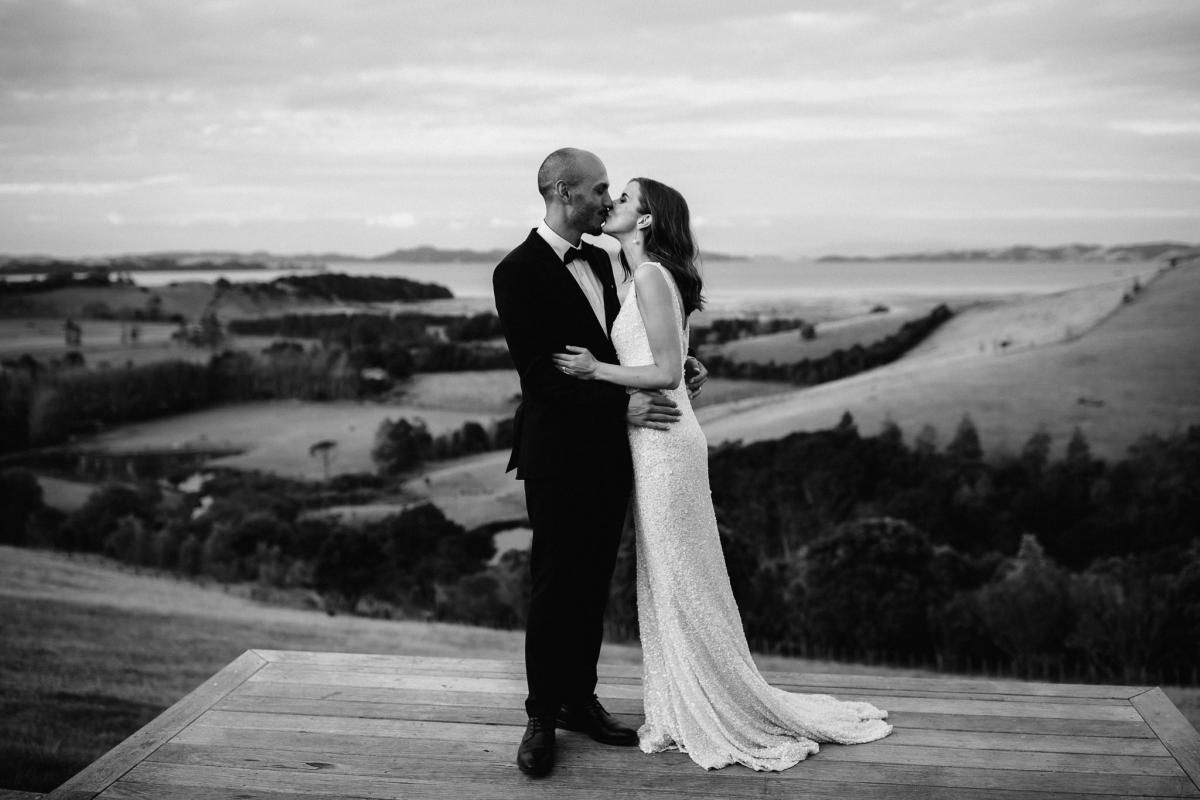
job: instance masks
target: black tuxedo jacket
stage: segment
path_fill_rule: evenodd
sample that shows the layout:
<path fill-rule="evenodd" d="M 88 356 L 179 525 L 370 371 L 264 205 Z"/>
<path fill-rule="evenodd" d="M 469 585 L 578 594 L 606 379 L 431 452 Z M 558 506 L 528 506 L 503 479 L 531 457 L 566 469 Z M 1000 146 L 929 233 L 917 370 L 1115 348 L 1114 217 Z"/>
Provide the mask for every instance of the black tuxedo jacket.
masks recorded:
<path fill-rule="evenodd" d="M 603 286 L 606 326 L 602 329 L 588 301 L 571 273 L 556 256 L 552 247 L 533 230 L 523 243 L 508 254 L 494 270 L 493 285 L 498 315 L 514 365 L 519 373 L 523 399 L 516 412 L 513 449 L 507 470 L 517 469 L 517 478 L 535 480 L 606 476 L 628 482 L 631 466 L 625 420 L 629 396 L 623 387 L 599 381 L 586 381 L 567 376 L 553 365 L 552 354 L 566 352 L 566 345 L 585 346 L 599 361 L 619 362 L 608 335 L 619 306 L 608 253 L 592 244 L 582 243 L 582 252 Z"/>

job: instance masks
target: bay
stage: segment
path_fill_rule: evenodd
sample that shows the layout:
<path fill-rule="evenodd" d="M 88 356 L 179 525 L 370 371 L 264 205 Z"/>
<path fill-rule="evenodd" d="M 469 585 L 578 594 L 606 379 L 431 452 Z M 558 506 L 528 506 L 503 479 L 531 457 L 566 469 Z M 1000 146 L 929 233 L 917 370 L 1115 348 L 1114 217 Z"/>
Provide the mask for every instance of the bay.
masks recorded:
<path fill-rule="evenodd" d="M 877 303 L 924 306 L 941 301 L 1051 293 L 1113 281 L 1144 282 L 1162 266 L 1156 262 L 835 262 L 764 258 L 706 263 L 702 267 L 709 313 L 785 313 L 788 309 L 824 305 L 848 314 Z M 456 301 L 431 301 L 465 310 L 488 310 L 492 307 L 491 262 L 426 263 L 396 262 L 332 262 L 323 271 L 360 276 L 402 277 L 445 285 L 455 294 Z M 153 287 L 182 282 L 213 282 L 222 277 L 234 282 L 267 282 L 283 276 L 313 274 L 319 270 L 297 269 L 264 269 L 258 270 L 148 271 L 131 273 L 136 284 Z"/>

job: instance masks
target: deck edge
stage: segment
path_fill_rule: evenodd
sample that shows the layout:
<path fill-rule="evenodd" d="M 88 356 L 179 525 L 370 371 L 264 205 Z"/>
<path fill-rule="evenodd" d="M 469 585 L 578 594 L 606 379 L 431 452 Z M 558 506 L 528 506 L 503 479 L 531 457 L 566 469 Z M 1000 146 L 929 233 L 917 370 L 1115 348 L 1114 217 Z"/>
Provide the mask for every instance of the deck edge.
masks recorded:
<path fill-rule="evenodd" d="M 88 800 L 106 789 L 147 756 L 178 733 L 217 702 L 239 686 L 269 662 L 254 650 L 247 650 L 201 685 L 175 703 L 144 726 L 48 794 L 45 800 Z"/>
<path fill-rule="evenodd" d="M 1130 699 L 1131 704 L 1175 759 L 1196 788 L 1200 791 L 1200 734 L 1161 689 L 1156 687 L 1148 690 Z"/>

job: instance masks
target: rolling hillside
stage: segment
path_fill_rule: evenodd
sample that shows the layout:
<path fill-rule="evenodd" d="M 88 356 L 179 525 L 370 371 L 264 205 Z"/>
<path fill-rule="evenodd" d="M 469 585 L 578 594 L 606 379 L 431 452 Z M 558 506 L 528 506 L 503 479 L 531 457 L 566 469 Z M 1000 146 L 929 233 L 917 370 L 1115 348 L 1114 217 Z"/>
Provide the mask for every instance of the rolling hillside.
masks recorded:
<path fill-rule="evenodd" d="M 1061 446 L 1076 425 L 1084 432 L 1097 456 L 1118 457 L 1143 433 L 1174 431 L 1200 422 L 1200 331 L 1194 322 L 1200 309 L 1200 264 L 1192 261 L 1162 274 L 1126 304 L 1119 304 L 1124 285 L 1092 287 L 996 306 L 971 308 L 916 351 L 892 365 L 850 378 L 770 398 L 731 403 L 702 410 L 701 417 L 711 444 L 733 440 L 749 441 L 779 437 L 795 431 L 830 427 L 848 410 L 865 433 L 875 432 L 887 419 L 895 420 L 909 436 L 931 424 L 945 443 L 964 414 L 972 416 L 986 449 L 1017 449 L 1042 424 Z"/>

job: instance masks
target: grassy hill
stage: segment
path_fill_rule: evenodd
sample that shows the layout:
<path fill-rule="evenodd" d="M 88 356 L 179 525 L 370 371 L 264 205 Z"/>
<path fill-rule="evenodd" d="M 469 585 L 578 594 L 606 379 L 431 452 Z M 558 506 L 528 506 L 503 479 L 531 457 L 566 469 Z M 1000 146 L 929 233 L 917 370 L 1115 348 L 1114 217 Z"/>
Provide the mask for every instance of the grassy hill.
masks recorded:
<path fill-rule="evenodd" d="M 1088 287 L 1056 295 L 967 310 L 918 350 L 892 365 L 847 379 L 765 399 L 742 401 L 704 410 L 700 415 L 711 443 L 737 439 L 748 441 L 776 438 L 798 430 L 829 428 L 848 410 L 865 433 L 873 432 L 890 418 L 912 437 L 923 425 L 932 425 L 946 443 L 964 414 L 972 416 L 986 449 L 1016 449 L 1043 424 L 1060 446 L 1078 425 L 1099 457 L 1118 457 L 1140 436 L 1151 431 L 1169 432 L 1200 421 L 1200 328 L 1193 323 L 1200 308 L 1200 264 L 1192 262 L 1167 271 L 1125 305 L 1118 301 L 1126 286 Z"/>

